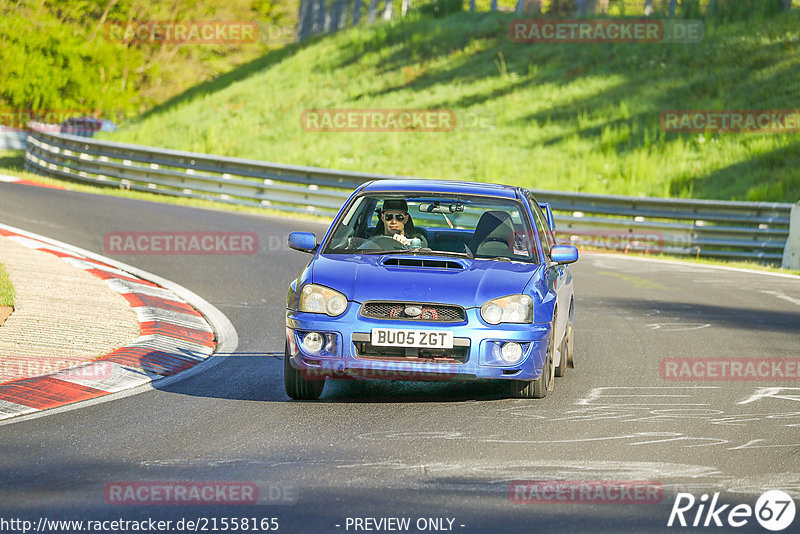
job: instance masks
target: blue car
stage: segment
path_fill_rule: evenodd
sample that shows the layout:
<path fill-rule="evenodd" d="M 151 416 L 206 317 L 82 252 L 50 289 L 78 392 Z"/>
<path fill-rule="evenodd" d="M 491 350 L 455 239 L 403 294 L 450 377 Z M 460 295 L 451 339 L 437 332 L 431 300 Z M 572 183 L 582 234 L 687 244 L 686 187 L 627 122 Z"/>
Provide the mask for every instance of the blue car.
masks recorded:
<path fill-rule="evenodd" d="M 381 180 L 363 184 L 349 197 L 320 243 L 312 232 L 292 232 L 287 239 L 291 248 L 312 254 L 310 262 L 288 289 L 284 373 L 286 393 L 293 399 L 316 400 L 322 393 L 326 378 L 353 378 L 407 380 L 500 380 L 506 382 L 513 397 L 542 398 L 553 388 L 554 378 L 573 366 L 574 281 L 567 265 L 579 259 L 576 247 L 555 244 L 552 212 L 548 204 L 539 202 L 524 188 L 483 183 L 417 180 Z"/>

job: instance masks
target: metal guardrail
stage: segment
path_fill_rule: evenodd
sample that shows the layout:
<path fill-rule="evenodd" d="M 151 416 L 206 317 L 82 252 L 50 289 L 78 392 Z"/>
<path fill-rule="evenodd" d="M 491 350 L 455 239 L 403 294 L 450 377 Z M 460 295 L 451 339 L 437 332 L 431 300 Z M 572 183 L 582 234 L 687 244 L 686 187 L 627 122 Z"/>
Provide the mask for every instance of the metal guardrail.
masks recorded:
<path fill-rule="evenodd" d="M 103 141 L 62 134 L 32 132 L 28 138 L 25 166 L 30 171 L 55 177 L 156 193 L 333 217 L 354 188 L 369 180 L 411 178 L 281 164 Z M 789 232 L 791 204 L 785 203 L 646 198 L 533 190 L 538 200 L 552 203 L 561 239 L 596 247 L 703 257 L 737 258 L 774 263 L 781 263 Z"/>
<path fill-rule="evenodd" d="M 26 150 L 26 141 L 28 133 L 25 131 L 0 127 L 0 150 Z"/>

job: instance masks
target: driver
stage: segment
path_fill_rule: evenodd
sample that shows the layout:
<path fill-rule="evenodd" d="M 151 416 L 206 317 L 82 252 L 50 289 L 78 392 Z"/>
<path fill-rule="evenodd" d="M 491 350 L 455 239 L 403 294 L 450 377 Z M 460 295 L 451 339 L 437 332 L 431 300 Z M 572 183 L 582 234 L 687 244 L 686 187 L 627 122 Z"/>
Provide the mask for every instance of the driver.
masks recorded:
<path fill-rule="evenodd" d="M 382 208 L 379 212 L 379 221 L 376 227 L 376 235 L 385 235 L 391 237 L 406 246 L 411 246 L 415 247 L 424 246 L 428 246 L 424 236 L 415 232 L 414 224 L 408 211 L 407 201 L 403 199 L 398 200 L 388 199 L 383 202 Z"/>

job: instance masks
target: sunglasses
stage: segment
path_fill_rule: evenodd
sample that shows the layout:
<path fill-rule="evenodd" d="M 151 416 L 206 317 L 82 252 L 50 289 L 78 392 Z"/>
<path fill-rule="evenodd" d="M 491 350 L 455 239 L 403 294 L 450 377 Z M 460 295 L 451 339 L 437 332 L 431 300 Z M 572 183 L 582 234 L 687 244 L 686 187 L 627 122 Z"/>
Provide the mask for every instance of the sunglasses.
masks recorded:
<path fill-rule="evenodd" d="M 388 222 L 391 221 L 396 218 L 397 222 L 402 222 L 406 219 L 406 215 L 401 213 L 402 214 L 385 213 L 381 216 L 383 216 L 384 221 Z"/>

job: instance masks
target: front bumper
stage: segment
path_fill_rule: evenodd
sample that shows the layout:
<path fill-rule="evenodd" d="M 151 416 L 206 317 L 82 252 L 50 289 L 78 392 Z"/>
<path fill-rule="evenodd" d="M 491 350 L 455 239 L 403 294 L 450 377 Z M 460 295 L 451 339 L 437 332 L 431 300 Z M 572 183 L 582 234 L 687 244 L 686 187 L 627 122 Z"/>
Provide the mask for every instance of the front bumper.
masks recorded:
<path fill-rule="evenodd" d="M 359 315 L 361 304 L 350 302 L 345 313 L 338 317 L 286 310 L 286 333 L 291 365 L 312 377 L 347 377 L 410 380 L 459 380 L 492 379 L 534 380 L 541 375 L 549 343 L 551 323 L 489 325 L 480 318 L 478 308 L 466 309 L 467 320 L 457 323 L 372 319 Z M 374 347 L 367 356 L 362 349 L 372 329 L 377 327 L 452 331 L 454 339 L 454 348 L 451 357 L 434 358 L 420 357 L 399 357 L 395 354 L 376 354 Z M 323 350 L 314 353 L 304 351 L 300 342 L 307 332 L 319 332 L 327 337 Z M 506 342 L 517 342 L 523 346 L 523 356 L 517 363 L 508 363 L 499 356 L 500 345 Z"/>

